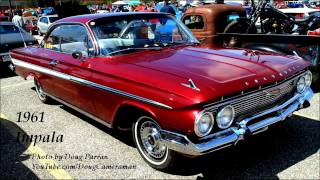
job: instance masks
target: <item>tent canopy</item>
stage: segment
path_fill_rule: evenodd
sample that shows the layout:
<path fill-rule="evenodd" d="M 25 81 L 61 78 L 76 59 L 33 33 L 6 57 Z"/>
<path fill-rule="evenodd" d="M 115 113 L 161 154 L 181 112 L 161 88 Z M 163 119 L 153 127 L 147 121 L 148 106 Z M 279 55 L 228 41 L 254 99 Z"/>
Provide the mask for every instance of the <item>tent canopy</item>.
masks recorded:
<path fill-rule="evenodd" d="M 114 5 L 124 5 L 129 4 L 127 2 L 123 1 L 117 1 L 111 4 Z"/>

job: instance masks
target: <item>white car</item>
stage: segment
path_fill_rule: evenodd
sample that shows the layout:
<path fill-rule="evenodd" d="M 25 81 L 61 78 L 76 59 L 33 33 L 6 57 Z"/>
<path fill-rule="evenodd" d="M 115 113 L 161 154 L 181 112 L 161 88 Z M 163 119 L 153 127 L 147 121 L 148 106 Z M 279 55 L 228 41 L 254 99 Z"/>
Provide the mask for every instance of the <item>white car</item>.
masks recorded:
<path fill-rule="evenodd" d="M 320 17 L 320 9 L 317 9 L 309 8 L 305 6 L 302 8 L 290 8 L 280 9 L 278 10 L 288 15 L 294 16 L 297 20 L 301 19 L 305 19 L 309 17 L 311 15 L 319 15 Z"/>
<path fill-rule="evenodd" d="M 44 16 L 40 17 L 37 23 L 38 34 L 41 36 L 46 33 L 50 25 L 54 22 L 60 18 L 56 15 L 46 15 L 48 16 Z"/>

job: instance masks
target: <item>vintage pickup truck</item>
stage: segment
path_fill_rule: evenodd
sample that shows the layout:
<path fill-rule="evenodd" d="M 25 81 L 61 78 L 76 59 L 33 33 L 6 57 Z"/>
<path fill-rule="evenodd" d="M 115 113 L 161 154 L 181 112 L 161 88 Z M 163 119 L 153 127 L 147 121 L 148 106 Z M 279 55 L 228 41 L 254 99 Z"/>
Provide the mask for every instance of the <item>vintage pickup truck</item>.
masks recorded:
<path fill-rule="evenodd" d="M 134 142 L 142 158 L 152 167 L 164 171 L 173 167 L 179 155 L 198 156 L 233 145 L 249 136 L 265 131 L 271 125 L 290 117 L 294 111 L 307 107 L 313 92 L 310 87 L 312 76 L 308 68 L 309 63 L 300 58 L 262 53 L 254 53 L 250 50 L 232 49 L 219 49 L 213 50 L 202 48 L 189 30 L 180 22 L 170 15 L 162 13 L 113 13 L 91 15 L 75 16 L 59 20 L 52 25 L 40 46 L 12 50 L 10 54 L 15 66 L 15 72 L 24 78 L 33 77 L 37 95 L 44 104 L 53 99 L 73 108 L 108 127 L 123 130 L 132 130 Z"/>

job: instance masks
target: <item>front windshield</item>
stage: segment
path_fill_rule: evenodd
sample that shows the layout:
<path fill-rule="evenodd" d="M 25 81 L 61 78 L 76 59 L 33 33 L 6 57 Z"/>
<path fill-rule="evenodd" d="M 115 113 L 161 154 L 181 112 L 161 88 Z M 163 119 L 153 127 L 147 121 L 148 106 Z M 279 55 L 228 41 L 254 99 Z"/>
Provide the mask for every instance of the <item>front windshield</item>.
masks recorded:
<path fill-rule="evenodd" d="M 60 19 L 58 18 L 60 17 L 49 17 L 49 21 L 52 23 Z"/>
<path fill-rule="evenodd" d="M 101 55 L 109 55 L 121 53 L 126 53 L 137 50 L 146 49 L 152 49 L 170 46 L 180 44 L 187 44 L 192 43 L 197 41 L 180 23 L 170 16 L 162 14 L 138 14 L 140 15 L 123 16 L 103 18 L 92 21 L 89 24 L 93 31 L 95 35 L 100 48 Z"/>

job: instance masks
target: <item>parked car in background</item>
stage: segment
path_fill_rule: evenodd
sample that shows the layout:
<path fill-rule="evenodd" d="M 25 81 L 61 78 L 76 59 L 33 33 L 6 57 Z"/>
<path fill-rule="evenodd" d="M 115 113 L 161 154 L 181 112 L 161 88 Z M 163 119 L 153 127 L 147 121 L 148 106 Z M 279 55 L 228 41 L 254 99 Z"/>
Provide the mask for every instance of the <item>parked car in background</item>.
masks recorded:
<path fill-rule="evenodd" d="M 52 15 L 56 14 L 56 12 L 54 8 L 52 7 L 49 7 L 45 8 L 41 8 L 41 16 Z"/>
<path fill-rule="evenodd" d="M 9 55 L 9 51 L 16 48 L 25 47 L 23 46 L 37 45 L 38 43 L 35 38 L 34 38 L 28 33 L 24 30 L 23 29 L 16 26 L 13 23 L 9 22 L 0 22 L 0 63 L 6 63 L 12 70 L 13 68 L 11 60 L 11 59 Z"/>
<path fill-rule="evenodd" d="M 320 10 L 318 9 L 304 7 L 302 8 L 290 8 L 280 9 L 278 10 L 288 15 L 290 15 L 294 17 L 298 20 L 300 19 L 301 20 L 306 19 L 310 16 L 312 15 L 316 15 L 320 16 Z"/>
<path fill-rule="evenodd" d="M 309 106 L 313 93 L 310 87 L 312 76 L 308 68 L 309 63 L 299 58 L 261 52 L 253 54 L 252 50 L 225 48 L 213 49 L 203 48 L 189 30 L 172 16 L 165 13 L 107 13 L 102 14 L 75 16 L 62 19 L 52 24 L 40 46 L 12 50 L 10 54 L 16 68 L 16 73 L 24 78 L 33 77 L 37 95 L 42 102 L 47 103 L 51 98 L 68 106 L 111 128 L 122 130 L 131 130 L 135 145 L 142 158 L 152 167 L 164 171 L 174 167 L 179 155 L 198 156 L 233 145 L 248 136 L 263 132 L 273 124 L 284 120 L 295 111 Z"/>
<path fill-rule="evenodd" d="M 8 16 L 0 16 L 0 22 L 3 21 L 10 21 L 10 17 Z"/>
<path fill-rule="evenodd" d="M 51 24 L 59 19 L 58 15 L 47 15 L 49 16 L 44 16 L 40 17 L 37 23 L 37 30 L 39 35 L 41 36 L 47 32 L 48 28 Z"/>

